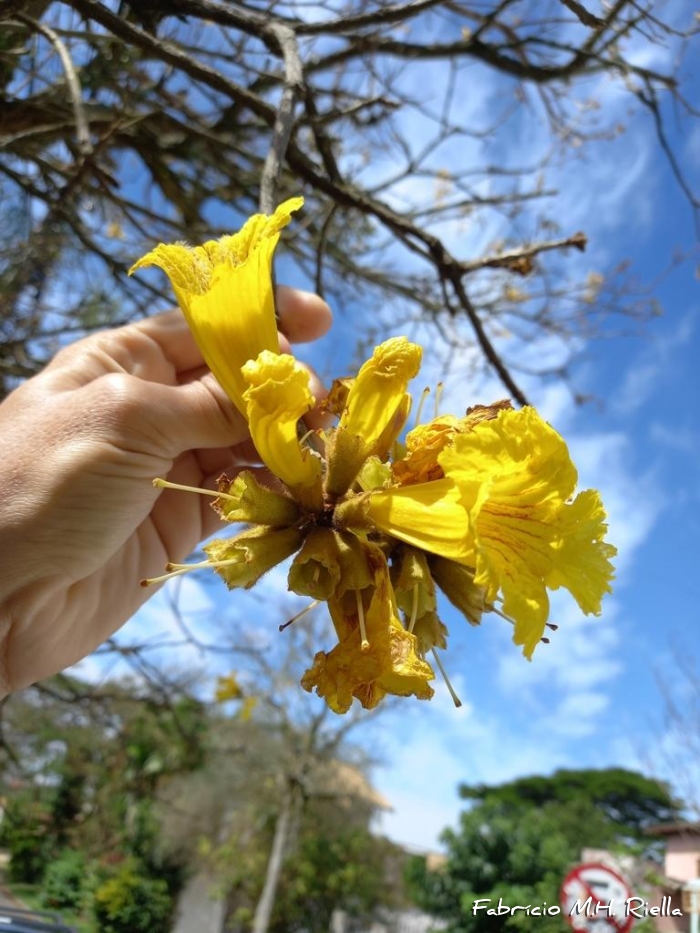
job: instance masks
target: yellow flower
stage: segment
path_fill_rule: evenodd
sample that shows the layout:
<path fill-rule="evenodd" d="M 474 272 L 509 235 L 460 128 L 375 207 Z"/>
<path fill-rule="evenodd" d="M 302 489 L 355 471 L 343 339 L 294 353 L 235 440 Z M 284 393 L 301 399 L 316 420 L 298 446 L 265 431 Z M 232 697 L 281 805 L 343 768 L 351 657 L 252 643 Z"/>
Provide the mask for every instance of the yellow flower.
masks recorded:
<path fill-rule="evenodd" d="M 289 590 L 327 604 L 338 642 L 329 652 L 319 651 L 301 681 L 304 689 L 317 692 L 335 712 L 345 712 L 356 698 L 365 708 L 374 708 L 386 694 L 429 699 L 434 671 L 425 659 L 429 652 L 458 705 L 437 651 L 446 647 L 447 630 L 438 614 L 437 587 L 473 626 L 492 611 L 512 622 L 515 641 L 529 658 L 542 637 L 549 613 L 549 590 L 566 587 L 585 613 L 599 613 L 603 594 L 609 592 L 615 548 L 605 542 L 605 514 L 598 493 L 590 489 L 574 497 L 577 475 L 563 439 L 530 408 L 515 412 L 508 401 L 470 408 L 463 417 L 443 415 L 408 432 L 404 445 L 397 441 L 412 407 L 407 385 L 419 370 L 422 348 L 399 336 L 379 345 L 355 377 L 337 381 L 323 408 L 339 419 L 336 427 L 313 435 L 302 421 L 315 404 L 306 370 L 290 356 L 278 352 L 271 278 L 272 254 L 281 230 L 302 199 L 291 199 L 270 217 L 256 216 L 237 234 L 196 248 L 160 246 L 133 267 L 155 264 L 166 270 L 207 363 L 245 417 L 259 455 L 274 478 L 259 482 L 252 470 L 219 481 L 212 505 L 223 520 L 249 526 L 235 537 L 208 543 L 201 564 L 168 564 L 169 573 L 144 583 L 152 583 L 205 565 L 215 569 L 230 587 L 251 587 L 269 570 L 293 556 L 288 578 Z M 241 696 L 234 675 L 219 682 L 218 698 Z M 156 479 L 159 487 L 192 489 Z"/>
<path fill-rule="evenodd" d="M 272 529 L 265 526 L 256 526 L 231 538 L 214 540 L 204 546 L 204 550 L 208 557 L 208 562 L 226 582 L 229 588 L 245 587 L 250 588 L 267 572 L 289 557 L 299 548 L 302 538 L 298 529 L 294 527 Z"/>
<path fill-rule="evenodd" d="M 483 420 L 489 420 L 496 417 L 500 411 L 512 408 L 510 400 L 503 400 L 488 406 L 477 405 L 467 410 L 467 414 L 461 418 L 448 414 L 437 417 L 425 425 L 419 425 L 407 434 L 405 441 L 406 455 L 392 464 L 392 473 L 396 481 L 401 485 L 429 481 L 444 477 L 444 472 L 438 460 L 439 454 L 451 444 L 456 434 L 467 433 Z"/>
<path fill-rule="evenodd" d="M 550 608 L 546 588 L 567 587 L 585 613 L 599 613 L 602 595 L 609 590 L 613 572 L 609 559 L 616 550 L 601 541 L 607 526 L 597 493 L 583 493 L 572 503 L 567 502 L 575 489 L 577 475 L 563 440 L 531 407 L 520 411 L 504 410 L 494 419 L 481 421 L 468 433 L 456 434 L 438 458 L 445 478 L 430 482 L 370 493 L 369 513 L 379 529 L 416 547 L 475 568 L 474 584 L 484 587 L 486 600 L 491 604 L 502 596 L 504 613 L 515 622 L 514 640 L 529 658 L 542 637 Z"/>
<path fill-rule="evenodd" d="M 346 492 L 369 457 L 378 456 L 384 460 L 403 427 L 410 408 L 410 398 L 406 392 L 407 385 L 419 370 L 422 352 L 419 346 L 411 343 L 404 337 L 396 337 L 386 341 L 375 349 L 372 358 L 364 363 L 355 379 L 350 383 L 338 425 L 328 447 L 328 464 L 327 489 L 334 495 L 341 495 Z"/>
<path fill-rule="evenodd" d="M 241 699 L 243 696 L 243 691 L 235 674 L 233 673 L 218 678 L 215 693 L 215 702 L 222 703 L 234 699 Z"/>
<path fill-rule="evenodd" d="M 158 246 L 134 264 L 129 273 L 148 266 L 157 266 L 166 272 L 173 286 L 177 299 L 206 363 L 237 408 L 244 414 L 246 410 L 242 395 L 247 387 L 240 370 L 248 360 L 256 359 L 261 351 L 277 352 L 278 345 L 273 286 L 271 272 L 273 254 L 282 230 L 288 223 L 292 212 L 302 207 L 303 199 L 298 197 L 287 200 L 270 216 L 259 214 L 250 218 L 239 232 L 195 247 L 178 244 Z"/>
<path fill-rule="evenodd" d="M 396 337 L 386 341 L 376 348 L 371 359 L 364 363 L 350 387 L 344 409 L 338 427 L 363 439 L 368 450 L 367 457 L 378 452 L 374 449 L 388 426 L 392 424 L 397 412 L 405 409 L 404 397 L 408 383 L 419 371 L 422 354 L 421 348 L 416 344 L 412 344 L 404 337 Z M 401 430 L 402 423 L 396 426 L 392 442 Z"/>
<path fill-rule="evenodd" d="M 301 448 L 297 431 L 298 422 L 315 404 L 309 389 L 309 373 L 289 354 L 275 354 L 265 350 L 256 359 L 245 364 L 242 371 L 248 386 L 243 395 L 251 436 L 265 465 L 294 492 L 305 506 L 322 507 L 321 460 L 307 447 Z"/>
<path fill-rule="evenodd" d="M 254 711 L 258 703 L 257 697 L 249 696 L 244 698 L 240 709 L 238 713 L 238 719 L 242 722 L 248 722 L 251 718 Z"/>
<path fill-rule="evenodd" d="M 250 719 L 257 704 L 257 698 L 253 696 L 246 696 L 238 681 L 236 674 L 232 673 L 231 674 L 217 678 L 217 684 L 214 699 L 216 703 L 223 703 L 232 700 L 241 700 L 242 702 L 237 713 L 237 718 L 242 722 L 246 722 Z"/>

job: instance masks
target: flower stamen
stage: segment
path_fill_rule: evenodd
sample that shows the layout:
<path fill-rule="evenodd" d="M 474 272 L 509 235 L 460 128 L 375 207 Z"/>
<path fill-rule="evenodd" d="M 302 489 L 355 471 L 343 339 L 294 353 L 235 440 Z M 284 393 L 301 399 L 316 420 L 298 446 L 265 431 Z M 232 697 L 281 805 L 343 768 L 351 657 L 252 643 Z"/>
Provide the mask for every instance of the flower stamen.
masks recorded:
<path fill-rule="evenodd" d="M 216 498 L 226 499 L 237 501 L 236 497 L 219 491 L 200 488 L 170 482 L 161 478 L 155 478 L 152 482 L 154 487 L 172 489 L 199 494 Z"/>
<path fill-rule="evenodd" d="M 369 649 L 370 645 L 367 636 L 365 621 L 364 611 L 361 594 L 359 590 L 355 591 L 357 603 L 358 616 L 361 639 L 361 650 L 365 651 Z"/>
<path fill-rule="evenodd" d="M 431 651 L 436 664 L 444 680 L 451 697 L 456 708 L 462 707 L 462 702 L 457 695 L 453 688 L 436 650 L 434 647 Z"/>
<path fill-rule="evenodd" d="M 300 448 L 306 446 L 311 450 L 325 458 L 325 438 L 322 432 L 316 429 L 310 429 L 301 434 L 301 431 L 306 427 L 304 418 L 301 418 L 299 422 L 300 431 L 299 442 Z"/>
<path fill-rule="evenodd" d="M 487 611 L 491 611 L 512 625 L 516 625 L 515 624 L 514 620 L 501 611 L 496 605 L 492 604 L 491 603 L 490 607 L 485 607 Z"/>
<path fill-rule="evenodd" d="M 320 604 L 321 600 L 314 600 L 302 610 L 287 621 L 286 623 L 280 624 L 278 628 L 279 632 L 283 631 L 315 608 Z"/>
<path fill-rule="evenodd" d="M 417 618 L 418 608 L 418 599 L 419 595 L 418 590 L 418 585 L 415 585 L 412 589 L 412 610 L 408 629 L 409 633 L 413 633 Z"/>
<path fill-rule="evenodd" d="M 437 383 L 435 395 L 434 408 L 434 418 L 437 419 L 439 414 L 439 408 L 443 393 L 444 389 L 444 383 L 440 381 Z"/>
<path fill-rule="evenodd" d="M 425 387 L 422 392 L 419 403 L 417 408 L 415 420 L 415 427 L 419 426 L 421 422 L 421 419 L 424 406 L 431 391 L 429 387 Z"/>
<path fill-rule="evenodd" d="M 146 587 L 164 582 L 177 576 L 196 570 L 204 568 L 211 568 L 215 569 L 228 566 L 241 564 L 241 557 L 237 557 L 216 561 L 207 560 L 195 563 L 187 564 L 176 564 L 170 562 L 166 564 L 167 573 L 157 577 L 144 579 L 139 582 L 142 587 Z"/>

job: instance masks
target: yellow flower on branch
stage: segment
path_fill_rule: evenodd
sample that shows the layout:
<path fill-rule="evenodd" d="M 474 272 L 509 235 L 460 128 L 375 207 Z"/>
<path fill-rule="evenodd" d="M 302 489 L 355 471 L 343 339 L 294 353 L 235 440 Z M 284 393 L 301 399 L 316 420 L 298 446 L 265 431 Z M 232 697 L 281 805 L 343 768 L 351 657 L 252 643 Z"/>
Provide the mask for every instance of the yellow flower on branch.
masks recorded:
<path fill-rule="evenodd" d="M 274 480 L 245 469 L 231 480 L 222 476 L 217 491 L 195 490 L 215 497 L 213 504 L 223 521 L 248 525 L 241 533 L 206 545 L 206 560 L 198 564 L 168 565 L 168 573 L 150 583 L 203 566 L 214 568 L 230 587 L 251 587 L 270 569 L 294 555 L 287 582 L 291 591 L 327 603 L 337 644 L 317 653 L 301 685 L 318 693 L 335 712 L 345 712 L 355 700 L 372 709 L 388 694 L 426 699 L 432 695 L 433 661 L 449 685 L 438 652 L 447 646 L 447 629 L 439 616 L 439 590 L 473 627 L 488 613 L 511 622 L 514 640 L 530 659 L 548 624 L 549 590 L 568 588 L 584 613 L 600 614 L 602 596 L 611 589 L 615 548 L 603 541 L 608 527 L 599 494 L 592 489 L 576 494 L 577 474 L 563 439 L 531 407 L 515 411 L 507 400 L 471 408 L 462 416 L 443 415 L 415 427 L 398 443 L 412 404 L 408 388 L 420 365 L 422 348 L 399 336 L 379 345 L 354 379 L 337 380 L 324 408 L 339 420 L 325 432 L 309 432 L 302 420 L 315 404 L 306 371 L 290 356 L 277 353 L 270 262 L 279 232 L 302 200 L 290 199 L 270 217 L 253 217 L 239 234 L 194 249 L 160 246 L 134 267 L 156 263 L 167 270 L 206 361 L 247 420 L 256 448 Z"/>
<path fill-rule="evenodd" d="M 328 446 L 328 472 L 326 486 L 332 495 L 341 495 L 346 492 L 369 457 L 377 456 L 384 460 L 403 427 L 410 408 L 410 398 L 406 391 L 409 382 L 419 371 L 422 353 L 421 348 L 401 336 L 387 341 L 376 348 L 371 359 L 364 363 L 347 391 L 341 411 L 339 423 Z"/>

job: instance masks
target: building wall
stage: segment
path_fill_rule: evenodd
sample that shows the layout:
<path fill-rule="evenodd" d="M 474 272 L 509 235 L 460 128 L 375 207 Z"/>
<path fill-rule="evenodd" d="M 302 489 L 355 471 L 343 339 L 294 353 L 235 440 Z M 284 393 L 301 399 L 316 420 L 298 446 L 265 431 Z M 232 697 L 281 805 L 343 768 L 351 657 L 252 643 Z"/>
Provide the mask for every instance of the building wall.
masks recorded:
<path fill-rule="evenodd" d="M 695 834 L 683 836 L 668 837 L 664 868 L 665 876 L 681 881 L 687 881 L 700 877 L 700 836 Z"/>
<path fill-rule="evenodd" d="M 689 915 L 684 915 L 680 917 L 675 916 L 659 917 L 655 917 L 653 921 L 655 925 L 657 933 L 687 933 L 690 929 L 690 919 Z M 658 906 L 662 906 L 662 896 L 671 896 L 671 900 L 669 912 L 675 909 L 682 909 L 681 893 L 672 893 L 668 891 L 663 891 L 659 889 L 653 889 L 648 898 L 650 907 Z M 667 902 L 664 906 L 668 906 Z"/>

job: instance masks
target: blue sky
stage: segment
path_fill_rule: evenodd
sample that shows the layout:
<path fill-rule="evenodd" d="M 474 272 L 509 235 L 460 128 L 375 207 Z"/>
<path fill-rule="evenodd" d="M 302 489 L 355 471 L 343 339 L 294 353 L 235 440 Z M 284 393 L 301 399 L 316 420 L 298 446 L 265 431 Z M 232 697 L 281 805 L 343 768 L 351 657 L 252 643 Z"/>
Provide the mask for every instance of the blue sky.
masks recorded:
<path fill-rule="evenodd" d="M 630 335 L 615 335 L 616 323 L 605 324 L 605 339 L 577 341 L 573 372 L 576 389 L 596 399 L 578 407 L 561 383 L 521 379 L 531 400 L 567 440 L 580 473 L 580 488 L 599 488 L 610 515 L 609 540 L 619 547 L 618 580 L 600 618 L 584 618 L 571 601 L 556 593 L 550 618 L 561 624 L 550 645 L 539 647 L 531 664 L 513 647 L 506 624 L 491 618 L 473 630 L 448 610 L 443 614 L 451 635 L 445 663 L 464 705 L 457 711 L 441 685 L 430 704 L 409 700 L 368 726 L 366 744 L 385 763 L 374 771 L 374 783 L 395 808 L 381 820 L 382 829 L 399 842 L 434 848 L 442 828 L 455 822 L 460 806 L 457 783 L 493 783 L 564 767 L 622 765 L 666 775 L 673 741 L 666 727 L 657 679 L 678 683 L 677 654 L 695 658 L 700 671 L 700 572 L 700 419 L 696 410 L 700 393 L 700 296 L 696 255 L 668 272 L 655 290 L 665 312 Z M 628 257 L 641 280 L 652 281 L 667 271 L 674 249 L 692 250 L 695 234 L 691 212 L 661 154 L 649 120 L 632 117 L 626 134 L 611 142 L 591 145 L 580 163 L 571 158 L 551 168 L 567 233 L 583 228 L 590 238 L 587 254 L 570 258 L 569 271 L 606 273 Z M 246 599 L 189 578 L 183 589 L 183 606 L 210 635 L 223 615 L 240 617 L 231 624 L 245 626 Z M 340 316 L 333 331 L 317 347 L 301 349 L 320 371 L 340 375 L 347 365 L 358 335 L 358 317 Z M 441 410 L 502 398 L 504 392 L 490 377 L 475 385 L 470 378 L 467 356 L 453 366 Z M 122 632 L 126 642 L 173 629 L 159 595 Z M 696 191 L 700 190 L 700 129 L 688 133 L 671 121 L 671 136 Z M 497 231 L 456 224 L 442 232 L 459 255 L 476 255 Z M 501 157 L 545 144 L 545 129 L 518 122 L 498 144 Z M 476 71 L 469 78 L 481 91 L 464 104 L 475 120 L 504 89 Z M 256 619 L 276 637 L 277 588 L 284 589 L 284 574 L 274 574 L 266 592 L 269 619 L 256 602 Z M 599 77 L 584 92 L 599 97 L 610 110 L 626 114 L 627 102 L 617 87 Z M 523 360 L 564 352 L 551 341 L 519 344 L 505 340 L 504 351 Z M 438 381 L 443 363 L 428 352 L 416 389 Z M 210 665 L 189 647 L 171 654 L 169 663 Z M 431 196 L 415 188 L 389 191 L 388 200 Z M 417 139 L 423 131 L 418 117 L 407 115 L 404 130 Z M 279 278 L 304 285 L 298 273 L 282 261 Z M 392 166 L 372 165 L 375 180 Z M 81 670 L 101 671 L 90 659 Z M 448 149 L 442 158 L 466 158 Z M 432 335 L 422 332 L 429 348 Z"/>

